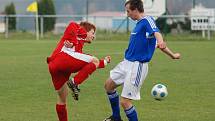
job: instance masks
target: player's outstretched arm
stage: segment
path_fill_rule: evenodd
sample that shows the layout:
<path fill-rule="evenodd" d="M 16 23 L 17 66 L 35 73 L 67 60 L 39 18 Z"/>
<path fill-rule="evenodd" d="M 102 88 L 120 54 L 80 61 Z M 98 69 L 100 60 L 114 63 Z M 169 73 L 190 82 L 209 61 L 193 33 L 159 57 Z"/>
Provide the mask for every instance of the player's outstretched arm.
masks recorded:
<path fill-rule="evenodd" d="M 166 45 L 166 48 L 160 50 L 169 56 L 173 59 L 180 59 L 181 56 L 180 53 L 173 53 Z"/>
<path fill-rule="evenodd" d="M 169 56 L 173 59 L 180 59 L 180 55 L 181 57 L 180 53 L 174 53 L 169 49 L 164 41 L 162 36 L 159 32 L 155 32 L 155 35 L 154 33 L 156 40 L 157 38 L 157 47 L 163 52 Z"/>
<path fill-rule="evenodd" d="M 99 64 L 98 68 L 105 68 L 106 65 L 111 62 L 111 56 L 107 56 L 103 59 L 101 59 Z"/>

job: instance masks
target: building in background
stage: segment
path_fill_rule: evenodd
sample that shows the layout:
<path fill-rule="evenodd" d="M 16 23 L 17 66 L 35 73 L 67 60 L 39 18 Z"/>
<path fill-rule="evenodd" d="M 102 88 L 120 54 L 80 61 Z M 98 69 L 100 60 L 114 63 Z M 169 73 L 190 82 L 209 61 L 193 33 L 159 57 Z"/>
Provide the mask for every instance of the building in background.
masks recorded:
<path fill-rule="evenodd" d="M 0 33 L 4 33 L 6 30 L 6 24 L 5 26 L 4 18 L 0 17 Z M 0 16 L 5 15 L 2 13 L 0 13 Z"/>
<path fill-rule="evenodd" d="M 4 33 L 6 30 L 6 28 L 5 23 L 1 22 L 0 23 L 0 33 Z"/>
<path fill-rule="evenodd" d="M 201 30 L 202 32 L 202 36 L 205 37 L 205 32 L 207 29 L 208 35 L 208 39 L 210 39 L 210 31 L 214 31 L 215 29 L 215 8 L 206 8 L 200 4 L 197 6 L 194 7 L 196 8 L 191 9 L 190 13 L 191 17 L 191 29 L 194 30 Z"/>

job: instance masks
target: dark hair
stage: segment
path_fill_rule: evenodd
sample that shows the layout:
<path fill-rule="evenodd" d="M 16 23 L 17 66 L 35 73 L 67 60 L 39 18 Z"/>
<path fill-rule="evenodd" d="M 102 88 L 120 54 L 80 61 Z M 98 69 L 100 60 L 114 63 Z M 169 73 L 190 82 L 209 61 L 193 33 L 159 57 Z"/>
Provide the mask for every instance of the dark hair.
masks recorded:
<path fill-rule="evenodd" d="M 143 1 L 141 0 L 129 0 L 125 3 L 125 7 L 127 4 L 130 4 L 130 9 L 133 10 L 137 9 L 138 11 L 142 13 L 143 11 L 144 13 Z"/>
<path fill-rule="evenodd" d="M 87 22 L 81 22 L 80 25 L 82 27 L 88 32 L 92 29 L 95 31 L 96 31 L 96 28 L 94 24 Z"/>

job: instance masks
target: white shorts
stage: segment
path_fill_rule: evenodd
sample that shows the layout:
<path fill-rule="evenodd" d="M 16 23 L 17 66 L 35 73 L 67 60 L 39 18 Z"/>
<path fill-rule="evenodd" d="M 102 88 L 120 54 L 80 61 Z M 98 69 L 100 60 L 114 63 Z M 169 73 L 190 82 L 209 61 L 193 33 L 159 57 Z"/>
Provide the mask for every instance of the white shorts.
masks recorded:
<path fill-rule="evenodd" d="M 147 75 L 148 71 L 148 63 L 142 63 L 137 61 L 133 62 L 126 60 L 124 60 L 118 64 L 114 69 L 110 71 L 110 78 L 118 85 L 123 85 L 123 87 L 121 95 L 123 97 L 134 100 L 140 100 L 140 90 L 143 83 Z"/>

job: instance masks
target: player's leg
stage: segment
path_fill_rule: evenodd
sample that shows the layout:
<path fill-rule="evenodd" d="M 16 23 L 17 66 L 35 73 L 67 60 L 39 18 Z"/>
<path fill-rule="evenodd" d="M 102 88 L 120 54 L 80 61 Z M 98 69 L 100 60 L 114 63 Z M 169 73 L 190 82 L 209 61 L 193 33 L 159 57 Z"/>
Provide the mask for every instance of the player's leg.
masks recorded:
<path fill-rule="evenodd" d="M 138 121 L 138 116 L 135 108 L 133 104 L 132 106 L 132 100 L 140 100 L 140 90 L 144 80 L 145 80 L 146 76 L 148 72 L 148 65 L 147 63 L 133 62 L 129 62 L 128 60 L 127 67 L 131 70 L 126 70 L 126 77 L 124 83 L 123 90 L 122 88 L 121 101 L 121 105 L 123 108 L 129 121 Z"/>
<path fill-rule="evenodd" d="M 138 121 L 138 118 L 137 113 L 134 106 L 132 104 L 132 100 L 127 98 L 122 97 L 120 102 L 122 107 L 123 107 L 124 110 L 126 115 L 129 120 L 130 121 Z"/>
<path fill-rule="evenodd" d="M 93 57 L 91 58 L 91 62 L 88 63 L 86 62 L 83 64 L 80 63 L 84 61 L 80 60 L 81 62 L 76 65 L 77 66 L 80 66 L 78 67 L 79 69 L 79 70 L 72 80 L 72 81 L 75 85 L 79 85 L 80 84 L 84 82 L 82 81 L 85 81 L 89 76 L 90 75 L 95 71 L 99 64 L 99 60 L 97 58 Z"/>
<path fill-rule="evenodd" d="M 122 65 L 123 65 L 124 61 L 120 63 L 114 68 L 114 69 L 110 71 L 110 78 L 106 80 L 105 84 L 105 88 L 111 107 L 112 111 L 112 115 L 104 120 L 105 121 L 121 121 L 120 110 L 119 99 L 119 95 L 116 90 L 116 88 L 122 84 L 123 84 L 123 80 L 125 76 L 125 73 L 124 73 Z"/>
<path fill-rule="evenodd" d="M 56 110 L 59 120 L 60 121 L 68 121 L 67 111 L 66 104 L 66 100 L 68 95 L 68 91 L 67 86 L 65 83 L 59 90 L 57 90 L 58 97 L 56 106 Z"/>
<path fill-rule="evenodd" d="M 95 71 L 99 64 L 99 60 L 96 58 L 92 56 L 86 55 L 85 57 L 84 54 L 82 54 L 82 57 L 86 58 L 84 59 L 86 60 L 87 58 L 87 61 L 80 60 L 78 59 L 73 60 L 73 63 L 75 60 L 75 63 L 74 63 L 76 67 L 74 68 L 78 68 L 79 71 L 78 72 L 74 77 L 69 79 L 69 81 L 67 83 L 68 87 L 72 90 L 73 96 L 75 100 L 78 100 L 79 92 L 78 85 L 79 85 L 85 81 L 89 76 L 90 75 Z"/>
<path fill-rule="evenodd" d="M 69 78 L 69 77 L 71 73 L 67 71 L 67 67 L 65 61 L 66 60 L 65 56 L 61 55 L 59 55 L 59 57 L 49 63 L 49 71 L 51 75 L 53 84 L 55 89 L 57 93 L 57 97 L 56 110 L 59 120 L 60 121 L 68 121 L 67 111 L 66 106 L 66 100 L 68 93 L 67 87 L 66 83 Z"/>
<path fill-rule="evenodd" d="M 110 103 L 112 111 L 112 115 L 109 117 L 103 120 L 106 121 L 122 121 L 121 119 L 120 112 L 119 97 L 118 92 L 117 94 L 116 88 L 120 85 L 116 85 L 114 81 L 110 78 L 106 80 L 105 85 L 105 89 Z"/>
<path fill-rule="evenodd" d="M 74 76 L 74 82 L 77 86 L 78 85 L 82 83 L 84 82 L 82 81 L 85 81 L 89 76 L 90 75 L 95 71 L 99 64 L 99 60 L 95 57 L 93 57 L 91 62 L 86 64 L 86 65 L 82 67 L 78 73 Z"/>

